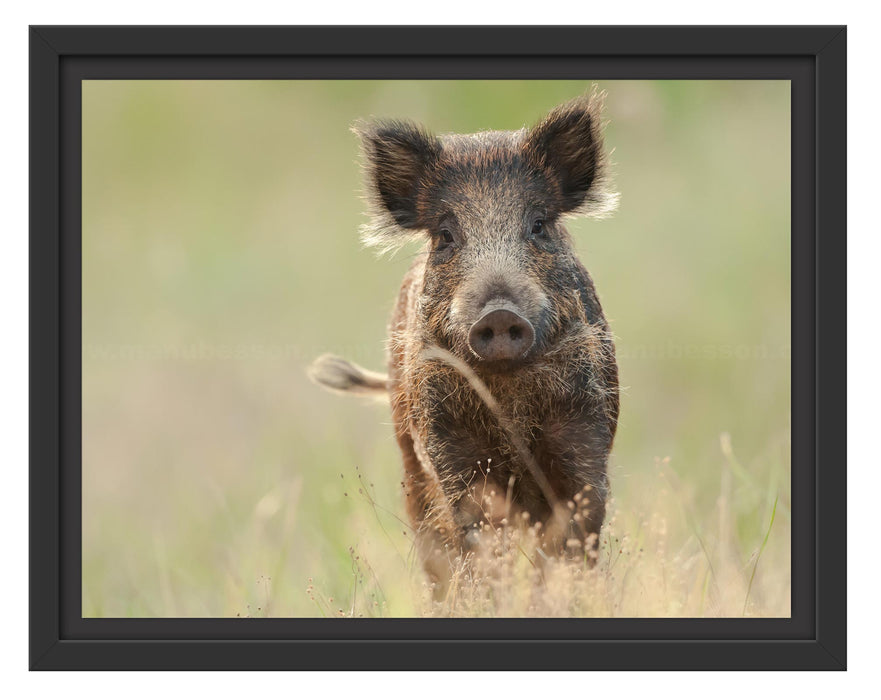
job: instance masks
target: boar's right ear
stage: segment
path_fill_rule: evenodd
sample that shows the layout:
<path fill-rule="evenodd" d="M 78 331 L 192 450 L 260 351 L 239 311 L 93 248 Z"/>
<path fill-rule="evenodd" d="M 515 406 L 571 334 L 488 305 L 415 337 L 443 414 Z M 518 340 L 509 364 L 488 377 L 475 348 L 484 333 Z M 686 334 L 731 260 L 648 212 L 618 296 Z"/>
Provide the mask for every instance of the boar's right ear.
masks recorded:
<path fill-rule="evenodd" d="M 352 130 L 360 137 L 365 161 L 365 174 L 374 223 L 364 231 L 364 242 L 369 245 L 379 245 L 386 249 L 395 248 L 409 237 L 399 229 L 413 230 L 422 228 L 417 205 L 419 191 L 440 155 L 442 146 L 440 140 L 414 124 L 406 122 L 388 121 L 375 123 L 357 122 Z"/>
<path fill-rule="evenodd" d="M 594 89 L 592 94 L 577 98 L 552 110 L 545 119 L 525 134 L 524 149 L 528 159 L 543 171 L 556 192 L 558 208 L 561 213 L 573 212 L 598 217 L 611 213 L 617 205 L 618 194 L 609 191 L 606 172 L 607 158 L 604 152 L 601 119 L 603 95 Z"/>

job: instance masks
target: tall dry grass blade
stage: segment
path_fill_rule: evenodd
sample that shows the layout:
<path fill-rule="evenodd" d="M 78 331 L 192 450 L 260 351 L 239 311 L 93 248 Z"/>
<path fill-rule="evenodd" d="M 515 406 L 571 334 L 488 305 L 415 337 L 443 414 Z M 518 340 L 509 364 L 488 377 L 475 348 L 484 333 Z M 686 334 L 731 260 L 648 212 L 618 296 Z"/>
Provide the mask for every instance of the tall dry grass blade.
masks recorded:
<path fill-rule="evenodd" d="M 745 615 L 751 590 L 759 561 L 768 541 L 771 529 L 773 525 L 776 513 L 779 496 L 775 500 L 771 515 L 770 521 L 762 544 L 756 558 L 750 578 L 744 603 L 742 614 L 742 616 Z"/>

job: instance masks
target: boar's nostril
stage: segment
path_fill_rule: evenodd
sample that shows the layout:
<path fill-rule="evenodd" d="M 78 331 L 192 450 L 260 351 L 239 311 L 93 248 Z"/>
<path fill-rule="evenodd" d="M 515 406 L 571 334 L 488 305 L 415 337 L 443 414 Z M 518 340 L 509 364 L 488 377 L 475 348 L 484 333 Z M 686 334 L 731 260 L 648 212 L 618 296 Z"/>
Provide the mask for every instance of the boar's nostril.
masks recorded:
<path fill-rule="evenodd" d="M 482 315 L 472 326 L 469 333 L 469 347 L 481 360 L 490 361 L 515 360 L 524 357 L 534 343 L 534 330 L 531 323 L 510 308 L 495 308 Z"/>

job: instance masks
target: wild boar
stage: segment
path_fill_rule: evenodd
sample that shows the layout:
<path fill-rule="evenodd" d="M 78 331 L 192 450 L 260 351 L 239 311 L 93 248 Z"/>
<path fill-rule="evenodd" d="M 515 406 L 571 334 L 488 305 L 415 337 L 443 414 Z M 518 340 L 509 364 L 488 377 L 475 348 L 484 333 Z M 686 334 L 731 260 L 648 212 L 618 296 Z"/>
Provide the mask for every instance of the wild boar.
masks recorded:
<path fill-rule="evenodd" d="M 541 523 L 544 549 L 592 563 L 608 495 L 607 463 L 616 430 L 619 407 L 618 374 L 613 340 L 590 275 L 577 257 L 563 221 L 569 215 L 605 216 L 616 207 L 618 195 L 609 189 L 601 123 L 602 97 L 595 91 L 556 108 L 533 128 L 435 136 L 414 123 L 399 121 L 360 123 L 353 127 L 362 144 L 372 222 L 362 230 L 364 243 L 391 250 L 416 237 L 425 244 L 404 278 L 388 329 L 388 375 L 373 373 L 332 355 L 320 356 L 311 367 L 312 379 L 331 389 L 347 392 L 388 394 L 404 468 L 404 492 L 421 559 L 430 578 L 445 587 L 452 559 L 480 546 L 483 531 L 509 518 Z"/>

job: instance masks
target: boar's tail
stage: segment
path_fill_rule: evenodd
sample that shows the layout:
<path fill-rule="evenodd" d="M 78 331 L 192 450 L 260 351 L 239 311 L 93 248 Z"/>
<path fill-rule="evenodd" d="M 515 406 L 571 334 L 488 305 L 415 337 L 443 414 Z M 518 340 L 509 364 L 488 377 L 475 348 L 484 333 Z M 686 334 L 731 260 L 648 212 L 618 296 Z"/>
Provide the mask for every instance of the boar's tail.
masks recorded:
<path fill-rule="evenodd" d="M 367 370 L 344 359 L 330 354 L 326 354 L 317 358 L 308 369 L 308 374 L 313 381 L 320 385 L 333 391 L 365 395 L 375 395 L 386 394 L 388 390 L 388 376 Z"/>

